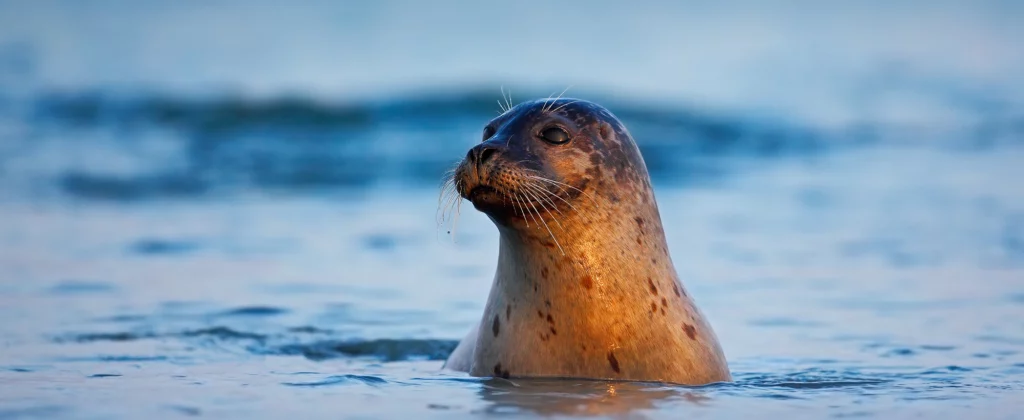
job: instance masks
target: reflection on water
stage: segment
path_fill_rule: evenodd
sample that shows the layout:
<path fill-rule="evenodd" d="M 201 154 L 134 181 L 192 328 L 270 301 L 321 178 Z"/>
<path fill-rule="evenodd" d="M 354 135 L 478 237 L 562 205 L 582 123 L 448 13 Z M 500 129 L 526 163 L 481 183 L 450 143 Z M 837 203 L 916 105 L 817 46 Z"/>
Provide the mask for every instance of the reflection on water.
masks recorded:
<path fill-rule="evenodd" d="M 557 380 L 510 380 L 494 379 L 483 384 L 480 390 L 480 397 L 488 404 L 483 412 L 490 414 L 507 414 L 526 413 L 544 416 L 607 416 L 620 417 L 624 415 L 636 415 L 655 410 L 661 404 L 670 401 L 700 404 L 708 398 L 694 392 L 653 384 L 621 382 Z"/>

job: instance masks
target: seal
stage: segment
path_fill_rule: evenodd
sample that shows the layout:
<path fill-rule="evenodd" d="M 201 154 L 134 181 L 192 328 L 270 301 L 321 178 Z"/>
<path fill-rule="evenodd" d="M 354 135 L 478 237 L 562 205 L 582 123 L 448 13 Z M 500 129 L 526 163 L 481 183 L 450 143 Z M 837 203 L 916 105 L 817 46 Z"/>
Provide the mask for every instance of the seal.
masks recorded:
<path fill-rule="evenodd" d="M 472 376 L 568 378 L 649 381 L 694 385 L 731 380 L 727 363 L 714 332 L 678 278 L 667 248 L 660 215 L 644 160 L 628 130 L 611 112 L 596 104 L 579 99 L 552 98 L 522 103 L 510 108 L 485 126 L 481 143 L 471 148 L 446 183 L 447 189 L 469 201 L 492 220 L 500 233 L 497 269 L 480 324 L 465 337 L 444 364 L 447 369 L 467 372 Z"/>

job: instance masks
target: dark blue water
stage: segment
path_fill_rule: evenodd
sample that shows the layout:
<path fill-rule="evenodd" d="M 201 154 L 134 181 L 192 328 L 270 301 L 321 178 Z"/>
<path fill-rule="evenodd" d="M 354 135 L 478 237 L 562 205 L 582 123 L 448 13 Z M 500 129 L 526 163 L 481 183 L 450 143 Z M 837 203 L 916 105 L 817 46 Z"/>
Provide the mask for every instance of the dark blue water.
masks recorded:
<path fill-rule="evenodd" d="M 839 417 L 1016 418 L 1024 407 L 1024 126 L 1020 8 L 1014 3 L 945 3 L 929 8 L 884 4 L 833 10 L 792 5 L 668 6 L 660 9 L 600 1 L 590 8 L 562 4 L 537 17 L 525 6 L 320 5 L 301 10 L 219 5 L 208 9 L 143 2 L 132 6 L 0 2 L 0 284 L 0 418 L 114 418 L 165 417 L 440 418 L 513 415 L 679 418 Z M 501 84 L 520 100 L 561 91 L 603 103 L 625 122 L 640 145 L 655 185 L 673 261 L 720 337 L 736 381 L 694 388 L 642 383 L 473 378 L 440 370 L 442 362 L 481 314 L 497 256 L 497 232 L 486 218 L 464 205 L 456 225 L 437 216 L 439 177 L 475 142 L 485 121 L 496 115 Z M 560 32 L 517 30 L 514 21 Z M 584 31 L 592 21 L 621 31 Z"/>

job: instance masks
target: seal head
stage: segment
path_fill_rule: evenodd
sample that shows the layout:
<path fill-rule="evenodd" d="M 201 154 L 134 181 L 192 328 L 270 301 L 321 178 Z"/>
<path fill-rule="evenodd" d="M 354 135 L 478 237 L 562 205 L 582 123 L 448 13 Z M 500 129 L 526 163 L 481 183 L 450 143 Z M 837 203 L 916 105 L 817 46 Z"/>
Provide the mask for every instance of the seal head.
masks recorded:
<path fill-rule="evenodd" d="M 643 158 L 625 126 L 605 108 L 587 101 L 566 98 L 528 101 L 510 109 L 484 126 L 482 142 L 471 149 L 452 175 L 456 191 L 491 219 L 500 231 L 498 267 L 481 323 L 460 344 L 445 365 L 478 376 L 529 377 L 561 377 L 658 381 L 687 384 L 701 384 L 730 380 L 724 355 L 710 326 L 679 281 L 668 252 L 654 195 Z"/>
<path fill-rule="evenodd" d="M 607 109 L 589 102 L 571 99 L 541 100 L 520 104 L 488 123 L 484 128 L 482 143 L 470 149 L 454 175 L 459 194 L 501 226 L 512 227 L 538 221 L 534 209 L 540 211 L 563 210 L 572 205 L 584 191 L 593 190 L 617 203 L 621 193 L 645 194 L 651 189 L 646 167 L 635 144 L 623 125 Z M 614 183 L 616 188 L 606 188 L 606 182 Z M 551 203 L 547 193 L 557 194 Z"/>

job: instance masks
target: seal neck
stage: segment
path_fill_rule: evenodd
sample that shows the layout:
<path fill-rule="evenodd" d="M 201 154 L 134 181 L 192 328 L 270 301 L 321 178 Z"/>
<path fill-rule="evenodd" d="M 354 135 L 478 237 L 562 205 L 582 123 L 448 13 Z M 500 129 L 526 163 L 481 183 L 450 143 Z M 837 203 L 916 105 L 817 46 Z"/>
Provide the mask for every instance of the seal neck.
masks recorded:
<path fill-rule="evenodd" d="M 619 202 L 614 211 L 577 213 L 560 218 L 556 224 L 551 213 L 545 215 L 545 225 L 532 221 L 529 227 L 510 227 L 495 223 L 500 232 L 499 259 L 495 285 L 511 296 L 532 295 L 538 292 L 552 297 L 563 293 L 575 293 L 579 287 L 598 290 L 604 288 L 648 290 L 647 278 L 678 280 L 669 256 L 660 218 L 656 205 L 632 206 Z"/>

